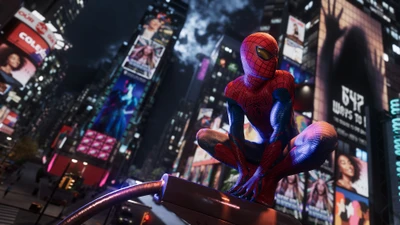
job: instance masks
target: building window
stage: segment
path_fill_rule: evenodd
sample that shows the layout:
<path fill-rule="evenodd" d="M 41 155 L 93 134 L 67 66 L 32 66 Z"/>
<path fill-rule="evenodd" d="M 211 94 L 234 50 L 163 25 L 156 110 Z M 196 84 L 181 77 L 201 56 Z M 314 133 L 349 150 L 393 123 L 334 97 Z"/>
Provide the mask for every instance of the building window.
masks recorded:
<path fill-rule="evenodd" d="M 399 55 L 400 55 L 400 50 L 399 46 L 398 46 L 394 44 L 392 44 L 392 48 L 395 53 Z"/>

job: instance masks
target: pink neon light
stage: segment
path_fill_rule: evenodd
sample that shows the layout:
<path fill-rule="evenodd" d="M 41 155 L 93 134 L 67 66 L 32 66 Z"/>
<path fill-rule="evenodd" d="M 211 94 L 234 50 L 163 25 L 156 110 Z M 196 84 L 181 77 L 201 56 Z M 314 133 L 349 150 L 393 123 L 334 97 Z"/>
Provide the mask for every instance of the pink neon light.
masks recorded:
<path fill-rule="evenodd" d="M 57 158 L 58 154 L 55 153 L 52 158 L 49 164 L 48 165 L 47 172 L 49 172 L 53 166 L 54 163 L 56 158 Z"/>
<path fill-rule="evenodd" d="M 99 185 L 99 187 L 102 187 L 106 182 L 108 178 L 110 172 L 108 170 L 107 172 L 101 181 Z"/>

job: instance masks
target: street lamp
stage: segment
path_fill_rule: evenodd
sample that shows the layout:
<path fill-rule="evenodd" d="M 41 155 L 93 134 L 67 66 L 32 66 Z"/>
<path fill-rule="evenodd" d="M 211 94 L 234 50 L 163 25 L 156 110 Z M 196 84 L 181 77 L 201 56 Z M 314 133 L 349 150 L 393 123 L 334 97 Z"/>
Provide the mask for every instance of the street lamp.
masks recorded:
<path fill-rule="evenodd" d="M 73 163 L 77 163 L 79 161 L 75 159 L 71 159 L 72 164 Z"/>
<path fill-rule="evenodd" d="M 7 140 L 10 141 L 13 139 L 11 137 L 7 137 Z"/>
<path fill-rule="evenodd" d="M 83 162 L 84 167 L 85 166 L 89 164 L 87 162 Z"/>

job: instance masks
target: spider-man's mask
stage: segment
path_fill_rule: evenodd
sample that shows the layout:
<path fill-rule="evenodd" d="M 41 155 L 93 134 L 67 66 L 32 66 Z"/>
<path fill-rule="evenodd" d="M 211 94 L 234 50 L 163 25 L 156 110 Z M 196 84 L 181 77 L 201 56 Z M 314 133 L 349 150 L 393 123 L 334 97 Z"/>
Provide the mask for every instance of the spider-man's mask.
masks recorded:
<path fill-rule="evenodd" d="M 276 40 L 270 35 L 266 33 L 258 32 L 252 34 L 245 38 L 242 43 L 240 51 L 241 55 L 241 59 L 244 71 L 246 75 L 250 75 L 268 79 L 273 78 L 278 62 L 278 46 Z"/>

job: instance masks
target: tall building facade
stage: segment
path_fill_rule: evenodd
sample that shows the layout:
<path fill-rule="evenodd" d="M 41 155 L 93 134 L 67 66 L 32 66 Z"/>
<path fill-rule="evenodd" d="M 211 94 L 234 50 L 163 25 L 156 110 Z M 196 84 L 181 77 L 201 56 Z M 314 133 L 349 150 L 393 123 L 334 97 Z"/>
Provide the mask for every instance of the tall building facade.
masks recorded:
<path fill-rule="evenodd" d="M 115 179 L 125 176 L 130 166 L 133 157 L 136 153 L 142 137 L 141 129 L 145 127 L 148 112 L 151 108 L 158 89 L 166 75 L 165 73 L 174 44 L 185 21 L 188 5 L 178 0 L 172 1 L 156 1 L 149 5 L 131 39 L 122 45 L 117 55 L 110 63 L 109 67 L 100 80 L 88 86 L 80 96 L 67 117 L 67 127 L 63 129 L 68 131 L 65 143 L 60 140 L 56 141 L 61 144 L 61 149 L 55 160 L 62 162 L 73 157 L 80 162 L 84 162 L 105 172 L 102 176 L 97 176 L 97 185 L 103 185 L 108 178 Z M 85 176 L 90 176 L 91 170 L 85 169 Z M 55 171 L 58 167 L 53 167 L 50 172 Z M 86 113 L 79 113 L 80 110 Z M 59 148 L 60 144 L 54 147 Z M 88 185 L 85 178 L 84 182 Z"/>

